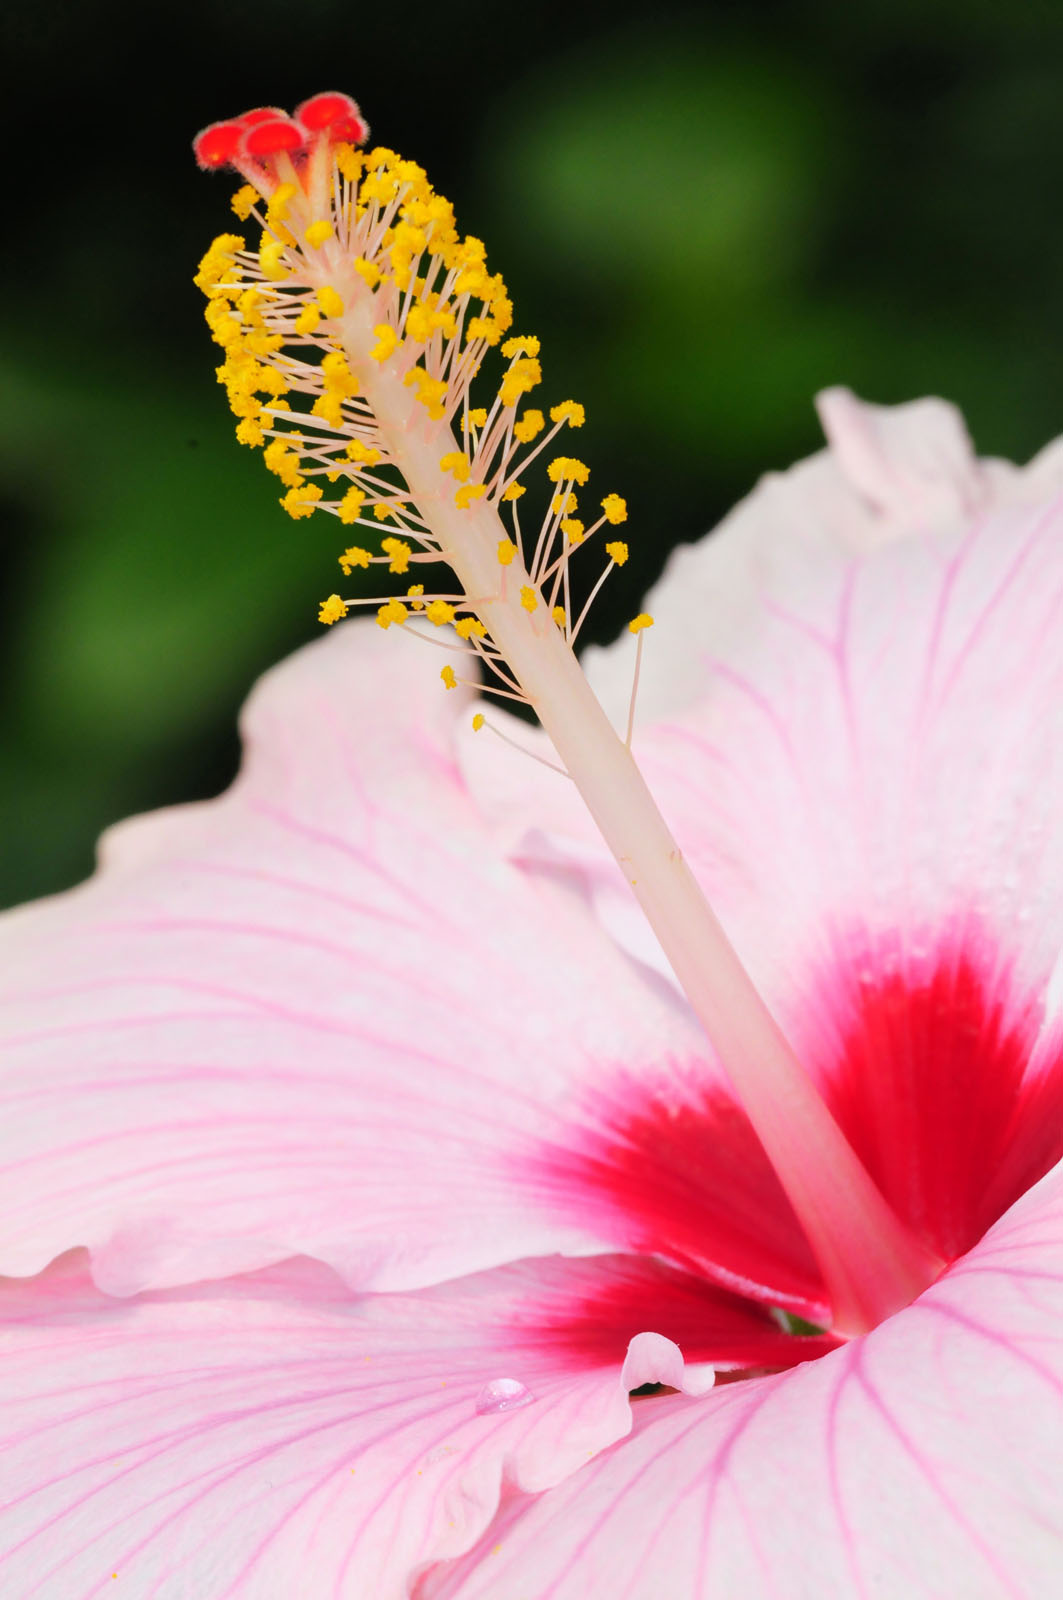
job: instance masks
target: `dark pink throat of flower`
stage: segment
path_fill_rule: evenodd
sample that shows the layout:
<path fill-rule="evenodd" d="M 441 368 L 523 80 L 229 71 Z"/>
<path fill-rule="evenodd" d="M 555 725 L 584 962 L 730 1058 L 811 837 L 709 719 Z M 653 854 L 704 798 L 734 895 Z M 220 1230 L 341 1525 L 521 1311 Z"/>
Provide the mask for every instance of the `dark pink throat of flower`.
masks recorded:
<path fill-rule="evenodd" d="M 824 1066 L 830 1104 L 843 1131 L 898 1217 L 947 1264 L 964 1256 L 999 1218 L 1063 1156 L 1063 1043 L 1037 1060 L 1041 1007 L 1023 994 L 987 939 L 941 941 L 934 955 L 909 972 L 870 953 L 846 959 L 824 977 L 810 1003 L 837 1022 L 837 1049 Z M 802 1230 L 744 1112 L 714 1081 L 709 1086 L 694 1069 L 682 1090 L 647 1096 L 643 1086 L 624 1080 L 587 1110 L 587 1130 L 567 1149 L 542 1152 L 533 1159 L 535 1181 L 574 1216 L 594 1210 L 619 1243 L 676 1264 L 696 1279 L 714 1282 L 823 1326 L 830 1320 L 829 1297 Z M 663 1331 L 691 1338 L 691 1329 L 678 1315 Z M 801 1345 L 790 1359 L 805 1360 L 813 1347 Z"/>

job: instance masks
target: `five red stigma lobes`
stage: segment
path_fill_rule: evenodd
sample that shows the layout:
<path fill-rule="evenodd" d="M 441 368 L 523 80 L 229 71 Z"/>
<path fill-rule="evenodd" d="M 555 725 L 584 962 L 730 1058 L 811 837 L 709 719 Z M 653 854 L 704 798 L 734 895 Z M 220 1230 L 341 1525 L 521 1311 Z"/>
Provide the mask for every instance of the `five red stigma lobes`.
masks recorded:
<path fill-rule="evenodd" d="M 330 143 L 363 144 L 370 131 L 353 98 L 339 92 L 323 92 L 303 102 L 292 116 L 276 108 L 256 108 L 237 118 L 213 123 L 199 133 L 192 144 L 196 159 L 202 170 L 232 169 L 242 171 L 247 167 L 268 164 L 270 158 L 285 152 L 297 167 L 318 141 L 324 138 Z"/>

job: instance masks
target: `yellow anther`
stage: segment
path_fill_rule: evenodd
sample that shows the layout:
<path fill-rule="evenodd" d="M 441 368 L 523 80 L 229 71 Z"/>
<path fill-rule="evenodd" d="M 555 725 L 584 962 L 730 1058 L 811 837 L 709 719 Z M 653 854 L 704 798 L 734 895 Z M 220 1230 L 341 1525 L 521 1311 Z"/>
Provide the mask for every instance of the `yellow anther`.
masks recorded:
<path fill-rule="evenodd" d="M 300 461 L 296 452 L 290 449 L 283 438 L 275 438 L 265 449 L 263 459 L 268 469 L 273 472 L 288 486 L 294 488 L 300 480 Z"/>
<path fill-rule="evenodd" d="M 342 569 L 346 575 L 350 575 L 354 567 L 368 569 L 371 561 L 371 553 L 366 549 L 352 546 L 345 550 L 338 559 Z"/>
<path fill-rule="evenodd" d="M 457 679 L 453 667 L 448 664 L 442 668 L 440 675 L 442 681 L 446 689 L 450 690 L 457 687 Z"/>
<path fill-rule="evenodd" d="M 531 614 L 537 609 L 538 601 L 538 597 L 535 589 L 526 585 L 521 587 L 521 597 L 520 602 L 522 607 Z"/>
<path fill-rule="evenodd" d="M 429 419 L 440 420 L 446 415 L 443 400 L 448 388 L 446 381 L 439 379 L 433 379 L 423 367 L 415 366 L 406 373 L 403 381 L 405 386 L 414 387 L 417 400 L 427 407 Z"/>
<path fill-rule="evenodd" d="M 517 552 L 515 544 L 509 538 L 504 538 L 498 542 L 497 551 L 497 558 L 501 566 L 509 566 L 515 558 Z"/>
<path fill-rule="evenodd" d="M 579 518 L 566 518 L 561 521 L 561 528 L 571 544 L 577 544 L 582 541 L 585 531 L 585 524 Z"/>
<path fill-rule="evenodd" d="M 237 425 L 235 432 L 238 441 L 243 444 L 254 447 L 262 446 L 265 442 L 265 436 L 259 422 L 254 417 L 245 417 Z"/>
<path fill-rule="evenodd" d="M 636 634 L 652 626 L 654 621 L 651 615 L 645 613 L 641 613 L 628 624 L 629 631 Z"/>
<path fill-rule="evenodd" d="M 569 516 L 576 511 L 578 504 L 577 496 L 571 492 L 567 494 L 555 496 L 550 505 L 550 509 L 553 514 L 561 516 Z"/>
<path fill-rule="evenodd" d="M 482 484 L 465 484 L 455 492 L 455 504 L 462 509 L 468 509 L 471 502 L 484 496 L 486 492 L 486 485 Z"/>
<path fill-rule="evenodd" d="M 231 202 L 232 209 L 240 220 L 247 220 L 253 207 L 259 202 L 260 197 L 256 189 L 251 185 L 245 184 L 234 193 Z"/>
<path fill-rule="evenodd" d="M 351 183 L 356 183 L 361 175 L 363 164 L 363 157 L 354 147 L 346 143 L 340 143 L 334 147 L 333 156 L 340 174 Z"/>
<path fill-rule="evenodd" d="M 485 425 L 488 415 L 486 408 L 474 408 L 469 410 L 467 416 L 462 419 L 462 431 L 466 433 L 472 428 L 481 428 Z"/>
<path fill-rule="evenodd" d="M 339 393 L 329 392 L 316 398 L 311 408 L 312 414 L 320 417 L 332 426 L 337 428 L 342 425 L 343 419 L 342 397 Z"/>
<path fill-rule="evenodd" d="M 551 408 L 550 413 L 551 420 L 556 423 L 564 421 L 572 427 L 580 427 L 584 425 L 585 419 L 585 409 L 583 405 L 572 400 L 566 400 Z"/>
<path fill-rule="evenodd" d="M 539 355 L 540 349 L 540 340 L 533 336 L 516 336 L 506 341 L 501 348 L 502 357 L 510 358 L 520 354 L 524 354 L 533 358 Z"/>
<path fill-rule="evenodd" d="M 559 627 L 564 627 L 566 624 L 566 614 L 564 606 L 557 605 L 552 608 L 551 613 L 552 618 Z"/>
<path fill-rule="evenodd" d="M 576 458 L 558 457 L 548 464 L 547 473 L 550 480 L 555 483 L 565 480 L 570 480 L 582 486 L 587 482 L 590 468 Z"/>
<path fill-rule="evenodd" d="M 331 319 L 342 316 L 344 309 L 344 302 L 335 288 L 330 285 L 325 285 L 317 290 L 317 301 L 324 316 Z"/>
<path fill-rule="evenodd" d="M 390 504 L 383 502 L 377 502 L 372 509 L 374 518 L 382 522 L 386 521 L 391 517 L 393 509 Z"/>
<path fill-rule="evenodd" d="M 422 611 L 426 609 L 423 599 L 424 591 L 424 584 L 411 584 L 407 590 L 407 598 L 410 600 L 415 611 Z"/>
<path fill-rule="evenodd" d="M 291 488 L 286 495 L 281 498 L 280 503 L 290 516 L 297 520 L 312 515 L 317 502 L 321 499 L 323 491 L 319 485 L 310 483 L 303 483 L 298 486 Z"/>
<path fill-rule="evenodd" d="M 366 445 L 363 441 L 356 439 L 348 443 L 346 447 L 346 455 L 350 461 L 367 466 L 375 465 L 382 460 L 382 455 L 379 449 Z"/>
<path fill-rule="evenodd" d="M 529 409 L 524 412 L 514 426 L 513 432 L 518 441 L 525 444 L 529 443 L 545 428 L 545 420 L 542 412 L 536 409 Z"/>
<path fill-rule="evenodd" d="M 348 606 L 338 594 L 333 594 L 320 604 L 318 615 L 318 619 L 322 624 L 331 625 L 347 616 Z"/>
<path fill-rule="evenodd" d="M 465 328 L 467 340 L 470 344 L 476 340 L 482 340 L 491 346 L 497 344 L 503 330 L 496 319 L 491 317 L 477 316 L 469 319 Z"/>
<path fill-rule="evenodd" d="M 296 185 L 289 183 L 282 183 L 273 192 L 267 204 L 267 216 L 270 221 L 284 220 L 288 214 L 289 203 L 299 192 Z"/>
<path fill-rule="evenodd" d="M 626 502 L 623 498 L 614 493 L 610 493 L 602 500 L 601 505 L 606 519 L 610 524 L 618 525 L 627 520 L 628 512 Z"/>
<path fill-rule="evenodd" d="M 605 544 L 605 550 L 615 565 L 622 566 L 626 563 L 629 553 L 627 544 L 621 541 L 613 541 Z"/>
<path fill-rule="evenodd" d="M 517 483 L 513 483 L 505 490 L 501 496 L 501 500 L 505 502 L 510 502 L 515 501 L 526 493 L 525 487 Z"/>
<path fill-rule="evenodd" d="M 365 499 L 364 491 L 352 484 L 348 489 L 339 503 L 338 517 L 342 524 L 349 525 L 358 521 Z"/>
<path fill-rule="evenodd" d="M 457 481 L 464 482 L 468 479 L 471 469 L 471 465 L 468 455 L 461 451 L 454 451 L 446 454 L 440 460 L 440 469 L 444 472 L 451 472 Z"/>
<path fill-rule="evenodd" d="M 520 358 L 515 361 L 504 377 L 499 389 L 499 396 L 503 405 L 507 407 L 515 406 L 522 394 L 529 392 L 541 381 L 542 373 L 541 366 L 538 360 L 533 358 Z"/>
<path fill-rule="evenodd" d="M 261 246 L 259 253 L 259 263 L 261 271 L 266 278 L 276 281 L 288 277 L 288 270 L 283 264 L 283 259 L 285 246 L 281 241 L 266 239 Z"/>
<path fill-rule="evenodd" d="M 298 334 L 305 335 L 314 333 L 320 322 L 322 314 L 319 307 L 313 302 L 306 304 L 296 319 L 294 325 L 294 331 Z"/>
<path fill-rule="evenodd" d="M 357 257 L 354 264 L 355 269 L 369 288 L 373 290 L 381 280 L 381 272 L 377 266 L 362 257 Z"/>
<path fill-rule="evenodd" d="M 455 624 L 455 631 L 459 637 L 467 641 L 472 637 L 485 638 L 487 631 L 485 626 L 477 617 L 468 616 L 463 618 Z"/>
<path fill-rule="evenodd" d="M 399 624 L 405 623 L 408 616 L 407 608 L 401 601 L 393 598 L 378 609 L 376 617 L 379 626 L 386 630 L 394 623 Z"/>
<path fill-rule="evenodd" d="M 331 222 L 321 219 L 313 222 L 305 229 L 305 237 L 307 242 L 312 248 L 317 249 L 334 236 L 334 229 Z"/>
<path fill-rule="evenodd" d="M 395 574 L 405 574 L 408 570 L 412 549 L 409 544 L 395 537 L 386 537 L 381 542 L 381 548 L 389 557 L 389 571 Z"/>
<path fill-rule="evenodd" d="M 425 608 L 425 616 L 436 626 L 441 626 L 453 621 L 455 614 L 453 606 L 444 601 L 438 599 L 429 603 Z"/>
<path fill-rule="evenodd" d="M 485 719 L 483 713 L 477 713 L 473 716 L 471 724 L 473 731 L 480 731 L 485 724 Z"/>

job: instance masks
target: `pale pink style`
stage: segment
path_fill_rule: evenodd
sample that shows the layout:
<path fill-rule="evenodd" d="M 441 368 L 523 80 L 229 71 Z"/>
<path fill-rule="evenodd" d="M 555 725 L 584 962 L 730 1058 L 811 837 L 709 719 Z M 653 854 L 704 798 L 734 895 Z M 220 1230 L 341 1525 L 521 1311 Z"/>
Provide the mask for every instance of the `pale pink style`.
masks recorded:
<path fill-rule="evenodd" d="M 951 1266 L 914 1304 L 857 1341 L 785 1334 L 772 1307 L 827 1324 L 831 1306 L 789 1205 L 571 786 L 469 726 L 413 641 L 351 623 L 272 673 L 250 702 L 244 773 L 222 800 L 125 824 L 106 840 L 103 870 L 85 889 L 5 918 L 0 1200 L 3 1230 L 0 1589 L 6 1599 L 283 1600 L 707 1600 L 711 1596 L 1044 1596 L 1063 1582 L 1063 1046 L 1061 1026 L 1063 735 L 1063 459 L 1057 446 L 1024 471 L 974 460 L 957 417 L 938 401 L 882 412 L 835 391 L 822 404 L 832 451 L 762 485 L 711 540 L 675 557 L 656 594 L 635 748 L 654 792 L 752 976 L 896 1212 Z M 591 678 L 621 719 L 631 658 L 626 643 L 589 656 Z M 676 1391 L 630 1401 L 627 1391 L 649 1382 Z"/>

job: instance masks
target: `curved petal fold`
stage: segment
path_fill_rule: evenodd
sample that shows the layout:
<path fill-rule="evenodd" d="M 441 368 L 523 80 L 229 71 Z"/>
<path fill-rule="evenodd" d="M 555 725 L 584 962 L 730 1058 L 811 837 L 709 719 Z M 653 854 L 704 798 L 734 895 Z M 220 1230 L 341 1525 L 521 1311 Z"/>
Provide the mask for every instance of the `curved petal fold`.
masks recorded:
<path fill-rule="evenodd" d="M 0 1590 L 7 1600 L 83 1599 L 111 1592 L 136 1600 L 277 1600 L 277 1596 L 333 1596 L 335 1600 L 404 1600 L 422 1570 L 472 1547 L 510 1494 L 536 1494 L 553 1487 L 631 1429 L 631 1388 L 658 1382 L 696 1396 L 712 1389 L 712 1365 L 686 1366 L 678 1345 L 652 1322 L 698 1337 L 703 1358 L 768 1360 L 793 1343 L 749 1308 L 650 1263 L 609 1259 L 534 1262 L 411 1295 L 353 1296 L 330 1270 L 304 1259 L 237 1279 L 115 1301 L 94 1288 L 82 1252 L 73 1252 L 35 1281 L 0 1284 L 0 1348 L 6 1377 L 0 1409 Z"/>
<path fill-rule="evenodd" d="M 98 1284 L 115 1294 L 249 1270 L 295 1254 L 316 1254 L 362 1286 L 404 1288 L 528 1255 L 610 1247 L 579 1215 L 550 1212 L 527 1186 L 528 1154 L 566 1126 L 572 1104 L 607 1073 L 642 1070 L 701 1050 L 697 1034 L 674 1006 L 637 984 L 577 901 L 527 878 L 492 850 L 454 759 L 455 718 L 469 713 L 443 692 L 419 644 L 352 623 L 296 656 L 263 680 L 245 715 L 247 758 L 237 784 L 220 800 L 130 821 L 105 839 L 102 871 L 84 888 L 6 917 L 0 925 L 0 1205 L 5 1220 L 0 1269 L 32 1274 L 65 1249 L 90 1246 Z"/>
<path fill-rule="evenodd" d="M 696 1405 L 677 1395 L 640 1403 L 633 1435 L 536 1500 L 514 1496 L 468 1556 L 426 1573 L 416 1600 L 582 1600 L 591 1593 L 615 1600 L 704 1599 L 726 1594 L 749 1600 L 810 1600 L 829 1594 L 876 1600 L 962 1595 L 968 1600 L 1029 1599 L 1055 1591 L 1063 1561 L 1063 1509 L 1059 1493 L 1059 1442 L 1063 1434 L 1063 1177 L 1057 1172 L 1021 1201 L 969 1256 L 916 1303 L 849 1347 L 784 1374 L 724 1386 Z"/>

